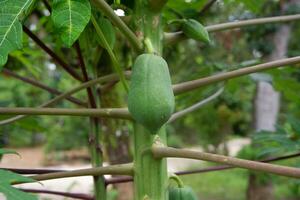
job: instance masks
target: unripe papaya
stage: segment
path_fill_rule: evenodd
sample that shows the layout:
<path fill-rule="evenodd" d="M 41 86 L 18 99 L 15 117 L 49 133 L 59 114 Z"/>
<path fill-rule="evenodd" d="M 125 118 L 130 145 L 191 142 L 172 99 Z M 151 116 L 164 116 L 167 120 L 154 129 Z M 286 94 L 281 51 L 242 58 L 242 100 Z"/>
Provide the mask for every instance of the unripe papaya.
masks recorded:
<path fill-rule="evenodd" d="M 209 35 L 207 31 L 203 25 L 197 21 L 193 19 L 185 19 L 183 22 L 182 26 L 182 30 L 185 35 L 193 39 L 207 43 L 207 44 L 210 43 Z"/>
<path fill-rule="evenodd" d="M 133 66 L 131 78 L 131 82 L 128 97 L 128 105 L 129 111 L 132 115 L 135 121 L 141 124 L 149 130 L 151 134 L 156 134 L 159 129 L 166 123 L 171 116 L 173 112 L 175 104 L 175 100 L 173 92 L 172 87 L 168 66 L 166 62 L 162 57 L 152 54 L 143 54 L 138 56 Z"/>
<path fill-rule="evenodd" d="M 196 200 L 198 199 L 196 195 L 192 189 L 189 187 L 185 186 L 183 187 L 169 188 L 169 200 Z"/>

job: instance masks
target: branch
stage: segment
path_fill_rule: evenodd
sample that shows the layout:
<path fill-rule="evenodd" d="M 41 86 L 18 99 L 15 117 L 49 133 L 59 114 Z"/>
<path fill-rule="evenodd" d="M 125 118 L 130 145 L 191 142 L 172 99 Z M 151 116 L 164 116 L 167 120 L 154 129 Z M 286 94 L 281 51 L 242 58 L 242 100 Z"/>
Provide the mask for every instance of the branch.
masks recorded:
<path fill-rule="evenodd" d="M 300 178 L 300 169 L 296 168 L 277 165 L 248 160 L 235 158 L 221 155 L 194 151 L 189 150 L 177 149 L 169 147 L 165 147 L 153 146 L 152 148 L 152 152 L 155 157 L 160 158 L 170 157 L 185 158 L 214 162 L 223 164 L 230 165 L 251 170 L 266 172 L 275 174 L 288 177 L 296 178 Z"/>
<path fill-rule="evenodd" d="M 176 175 L 183 175 L 194 174 L 210 172 L 225 170 L 230 169 L 236 168 L 234 166 L 224 165 L 218 165 L 220 166 L 216 166 L 198 169 L 194 170 L 190 170 L 184 171 L 175 172 Z M 120 176 L 118 177 L 113 177 L 109 179 L 106 180 L 106 184 L 109 184 L 124 183 L 133 181 L 133 178 L 128 176 Z M 262 162 L 272 162 L 277 161 L 294 158 L 300 156 L 300 154 L 299 152 L 297 153 L 284 156 L 277 157 L 261 160 L 259 161 Z"/>
<path fill-rule="evenodd" d="M 72 177 L 87 176 L 111 175 L 133 175 L 133 167 L 132 163 L 127 163 L 129 164 L 111 165 L 112 166 L 99 167 L 84 169 L 70 171 L 60 172 L 56 172 L 52 173 L 29 176 L 31 178 L 37 181 L 49 180 L 56 179 Z M 21 184 L 25 182 L 16 182 L 12 184 L 14 185 L 17 184 Z"/>
<path fill-rule="evenodd" d="M 281 16 L 271 17 L 252 19 L 248 20 L 244 20 L 232 22 L 225 23 L 207 26 L 206 29 L 209 32 L 214 32 L 226 30 L 231 29 L 239 28 L 253 25 L 257 25 L 269 23 L 286 22 L 297 20 L 299 20 L 300 18 L 300 14 L 295 14 L 297 15 L 291 15 Z"/>
<path fill-rule="evenodd" d="M 109 108 L 97 109 L 87 108 L 77 109 L 55 108 L 28 108 L 24 107 L 10 108 L 2 108 L 4 107 L 0 108 L 0 115 L 54 115 L 59 116 L 57 115 L 72 116 L 87 116 L 98 117 L 113 118 L 128 119 L 132 119 L 130 114 L 127 108 Z"/>
<path fill-rule="evenodd" d="M 170 123 L 192 112 L 197 110 L 202 107 L 216 98 L 220 95 L 221 95 L 224 90 L 224 87 L 222 87 L 216 92 L 212 95 L 206 98 L 191 106 L 187 108 L 177 112 L 172 115 L 168 122 L 169 123 Z"/>
<path fill-rule="evenodd" d="M 23 26 L 23 31 L 35 42 L 49 55 L 60 65 L 62 66 L 64 70 L 68 72 L 71 76 L 80 81 L 83 81 L 82 77 L 71 67 L 67 64 L 56 54 L 49 48 L 33 33 L 25 26 Z"/>
<path fill-rule="evenodd" d="M 220 166 L 215 166 L 202 169 L 198 169 L 194 170 L 184 171 L 176 172 L 177 175 L 186 175 L 199 173 L 203 173 L 216 171 L 220 171 L 225 170 L 237 168 L 235 166 L 223 165 L 218 165 Z M 278 161 L 292 158 L 299 157 L 300 155 L 300 153 L 294 153 L 296 154 L 292 154 L 284 156 L 277 157 L 260 160 L 258 161 L 260 162 L 264 162 L 266 163 Z"/>
<path fill-rule="evenodd" d="M 88 73 L 87 72 L 83 57 L 81 52 L 80 45 L 78 41 L 76 41 L 75 46 L 75 48 L 77 55 L 79 63 L 79 65 L 81 69 L 83 76 L 83 81 L 85 82 L 89 81 Z M 89 100 L 90 105 L 92 108 L 96 108 L 97 107 L 94 95 L 93 94 L 92 89 L 91 87 L 87 87 L 87 92 Z"/>
<path fill-rule="evenodd" d="M 176 95 L 196 89 L 200 87 L 231 79 L 252 73 L 275 68 L 282 67 L 286 65 L 291 65 L 295 64 L 300 63 L 300 56 L 296 57 L 293 57 L 265 63 L 228 72 L 215 75 L 191 81 L 184 82 L 182 83 L 173 85 L 173 90 L 175 95 Z M 115 81 L 120 79 L 116 74 L 112 74 L 89 81 L 82 84 L 65 93 L 62 94 L 42 105 L 39 107 L 44 107 L 52 105 L 69 96 L 87 87 L 100 83 L 110 81 Z M 17 116 L 12 118 L 0 121 L 0 126 L 11 123 L 20 119 L 24 118 L 24 116 Z M 125 72 L 125 74 L 128 78 L 130 76 L 130 72 Z"/>
<path fill-rule="evenodd" d="M 23 192 L 35 193 L 39 193 L 55 195 L 63 196 L 77 199 L 88 200 L 93 200 L 95 199 L 91 196 L 86 194 L 78 193 L 63 192 L 57 191 L 46 190 L 30 189 L 26 189 L 22 188 L 19 190 L 25 191 Z"/>
<path fill-rule="evenodd" d="M 33 169 L 17 168 L 0 168 L 0 169 L 4 170 L 8 170 L 16 173 L 23 174 L 43 174 L 57 172 L 63 172 L 67 170 L 48 169 Z"/>
<path fill-rule="evenodd" d="M 103 0 L 92 0 L 92 1 L 95 6 L 100 11 L 105 15 L 119 28 L 121 33 L 125 35 L 125 36 L 137 52 L 142 52 L 143 45 L 142 44 L 136 36 L 129 28 L 120 18 L 120 17 L 116 15 L 113 9 Z"/>
<path fill-rule="evenodd" d="M 196 89 L 200 87 L 208 85 L 227 80 L 245 75 L 265 70 L 292 65 L 299 63 L 300 63 L 300 56 L 295 57 L 283 59 L 282 59 L 253 66 L 240 69 L 211 76 L 195 80 L 185 82 L 173 85 L 173 90 L 176 95 Z"/>
<path fill-rule="evenodd" d="M 118 76 L 116 74 L 112 74 L 110 75 L 104 76 L 84 83 L 76 87 L 75 87 L 67 92 L 64 93 L 45 103 L 39 106 L 40 107 L 46 107 L 51 106 L 57 103 L 63 99 L 81 90 L 93 85 L 105 82 L 111 81 L 118 80 Z M 27 116 L 21 115 L 0 121 L 0 126 L 3 125 L 9 124 L 21 119 L 25 118 Z M 128 72 L 125 72 L 125 75 L 128 75 Z"/>
<path fill-rule="evenodd" d="M 206 4 L 205 4 L 203 8 L 200 10 L 199 15 L 203 15 L 204 13 L 210 9 L 210 7 L 218 0 L 211 0 Z"/>
<path fill-rule="evenodd" d="M 175 174 L 180 175 L 184 175 L 202 173 L 224 170 L 236 168 L 234 166 L 224 165 L 220 165 L 218 166 L 209 167 L 202 169 L 191 170 L 185 171 L 180 171 L 175 173 Z M 59 170 L 39 169 L 28 169 L 8 168 L 0 168 L 1 169 L 13 171 L 13 172 L 23 174 L 40 174 L 56 172 L 62 172 L 67 170 Z M 134 179 L 130 176 L 117 176 L 119 177 L 113 177 L 105 180 L 106 184 L 107 185 L 112 184 L 130 182 Z M 272 162 L 277 161 L 294 158 L 300 156 L 300 155 L 299 151 L 298 153 L 277 157 L 261 160 L 259 161 L 262 162 Z"/>
<path fill-rule="evenodd" d="M 291 21 L 298 20 L 300 19 L 300 14 L 295 14 L 297 15 L 291 15 L 272 17 L 260 18 L 254 19 L 237 21 L 233 22 L 223 23 L 214 25 L 206 26 L 206 30 L 209 32 L 214 32 L 232 29 L 240 28 L 248 26 L 255 25 L 270 23 L 287 22 Z M 183 40 L 183 39 L 187 39 L 184 34 L 180 31 L 178 32 L 170 33 L 166 33 L 165 36 L 165 41 L 167 44 L 171 44 L 175 42 Z"/>
<path fill-rule="evenodd" d="M 47 91 L 50 93 L 57 95 L 59 95 L 63 93 L 59 91 L 54 88 L 52 88 L 36 80 L 21 76 L 10 70 L 5 68 L 3 68 L 2 71 L 2 73 L 9 76 L 20 80 Z M 80 106 L 87 107 L 87 103 L 80 100 L 76 98 L 69 96 L 71 97 L 67 97 L 66 99 L 75 104 Z"/>

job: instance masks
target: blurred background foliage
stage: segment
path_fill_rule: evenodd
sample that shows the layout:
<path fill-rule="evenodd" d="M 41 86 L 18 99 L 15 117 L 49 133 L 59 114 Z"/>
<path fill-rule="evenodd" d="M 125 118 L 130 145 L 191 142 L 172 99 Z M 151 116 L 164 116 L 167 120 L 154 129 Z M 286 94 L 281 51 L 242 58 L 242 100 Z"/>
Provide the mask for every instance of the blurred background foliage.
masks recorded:
<path fill-rule="evenodd" d="M 176 110 L 180 110 L 199 101 L 215 92 L 218 88 L 224 85 L 225 89 L 221 96 L 207 105 L 168 126 L 168 142 L 170 146 L 180 147 L 193 146 L 202 147 L 208 151 L 226 154 L 228 149 L 220 147 L 227 141 L 234 138 L 253 138 L 253 142 L 258 147 L 254 149 L 248 146 L 241 151 L 239 157 L 258 159 L 263 155 L 274 156 L 298 151 L 300 143 L 300 97 L 298 93 L 300 86 L 300 75 L 298 67 L 271 70 L 265 73 L 242 77 L 215 85 L 202 88 L 176 97 Z M 209 46 L 189 39 L 165 47 L 164 56 L 169 65 L 173 83 L 177 83 L 219 73 L 241 68 L 263 62 L 273 49 L 272 36 L 281 24 L 266 24 L 234 30 L 218 32 L 210 34 L 212 42 Z M 87 117 L 67 117 L 41 116 L 39 117 L 29 117 L 12 124 L 0 127 L 0 146 L 19 147 L 38 145 L 43 145 L 45 151 L 50 152 L 73 149 L 87 146 L 89 125 Z M 205 26 L 224 22 L 254 18 L 281 15 L 300 13 L 300 7 L 292 6 L 282 13 L 279 6 L 286 1 L 272 0 L 263 1 L 245 0 L 231 0 L 217 1 L 208 9 L 203 10 L 209 0 L 170 0 L 164 10 L 163 17 L 166 24 L 165 32 L 171 32 L 181 30 L 177 23 L 168 24 L 171 20 L 185 18 L 193 18 L 200 21 Z M 21 75 L 38 80 L 61 91 L 66 91 L 79 83 L 73 79 L 56 65 L 37 45 L 24 34 L 24 49 L 16 51 L 10 54 L 8 62 L 5 67 Z M 240 200 L 245 199 L 246 182 L 247 173 L 241 169 L 233 171 L 208 173 L 204 175 L 200 174 L 198 178 L 184 178 L 184 181 L 194 187 L 197 192 L 206 199 Z M 277 91 L 281 92 L 281 100 L 279 118 L 276 131 L 272 132 L 264 132 L 253 135 L 253 100 L 255 96 L 257 79 L 268 78 Z M 35 107 L 55 96 L 3 74 L 0 79 L 0 107 Z M 77 62 L 75 50 L 64 48 L 58 36 L 52 33 L 53 27 L 47 10 L 41 2 L 25 24 L 62 58 L 76 68 Z M 84 55 L 89 68 L 89 72 L 96 72 L 100 76 L 113 72 L 103 66 L 110 63 L 106 52 L 98 48 L 94 38 L 90 38 L 88 26 L 82 36 L 82 41 L 93 41 L 81 45 L 84 50 Z M 300 198 L 299 181 L 271 176 L 275 185 L 276 199 L 295 199 Z M 117 30 L 114 50 L 126 69 L 131 67 L 132 57 L 127 44 Z M 126 105 L 126 97 L 118 83 L 102 100 L 107 107 L 118 107 Z M 291 22 L 292 30 L 289 41 L 287 56 L 300 56 L 300 22 Z M 124 121 L 115 123 L 114 135 L 108 138 L 110 144 L 118 144 L 118 129 L 125 129 L 130 130 L 130 124 Z M 55 107 L 71 108 L 75 105 L 67 101 L 62 101 Z M 125 0 L 120 2 L 128 6 L 125 13 L 129 15 L 133 0 Z M 73 95 L 83 101 L 87 100 L 85 91 Z M 300 166 L 300 159 L 283 162 L 296 166 Z M 99 65 L 97 54 L 101 55 L 102 61 Z M 106 121 L 101 131 L 105 132 Z M 0 116 L 3 120 L 9 116 Z M 98 63 L 96 67 L 90 63 Z M 87 56 L 95 54 L 92 58 Z"/>

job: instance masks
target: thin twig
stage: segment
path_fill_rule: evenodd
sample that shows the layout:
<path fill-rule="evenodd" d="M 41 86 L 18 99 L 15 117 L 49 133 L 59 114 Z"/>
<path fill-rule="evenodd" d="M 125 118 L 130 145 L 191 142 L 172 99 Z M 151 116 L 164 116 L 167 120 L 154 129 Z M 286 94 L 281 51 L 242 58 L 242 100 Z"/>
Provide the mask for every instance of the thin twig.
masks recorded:
<path fill-rule="evenodd" d="M 63 61 L 60 57 L 44 44 L 38 37 L 25 26 L 23 26 L 23 31 L 35 42 L 49 55 L 60 65 L 62 66 L 64 70 L 68 72 L 71 76 L 80 81 L 83 81 L 82 77 L 70 66 Z"/>
<path fill-rule="evenodd" d="M 295 57 L 283 59 L 282 59 L 253 66 L 231 71 L 210 76 L 194 80 L 181 83 L 173 85 L 173 90 L 176 95 L 196 89 L 200 87 L 205 86 L 219 82 L 227 80 L 238 77 L 249 74 L 265 70 L 288 66 L 300 63 L 300 56 Z"/>
<path fill-rule="evenodd" d="M 274 17 L 258 18 L 254 19 L 237 21 L 224 23 L 214 25 L 210 25 L 205 27 L 208 32 L 214 32 L 232 29 L 240 28 L 253 25 L 257 25 L 271 23 L 286 22 L 298 20 L 300 19 L 300 14 L 296 14 L 294 15 L 278 16 Z M 165 33 L 165 43 L 168 44 L 172 44 L 176 42 L 180 41 L 184 39 L 187 39 L 181 30 L 177 32 L 171 33 Z"/>
<path fill-rule="evenodd" d="M 211 0 L 206 4 L 205 4 L 203 8 L 200 10 L 199 15 L 201 16 L 202 15 L 210 9 L 211 7 L 217 0 Z"/>
<path fill-rule="evenodd" d="M 25 192 L 34 193 L 47 194 L 63 196 L 77 199 L 88 200 L 93 200 L 95 199 L 91 196 L 86 194 L 80 193 L 76 193 L 64 192 L 49 190 L 30 189 L 29 189 L 21 188 L 23 189 L 19 189 Z"/>
<path fill-rule="evenodd" d="M 86 82 L 90 81 L 89 80 L 89 79 L 86 68 L 83 57 L 81 51 L 80 46 L 78 41 L 76 41 L 75 45 L 75 49 L 78 57 L 79 65 L 81 69 L 83 77 L 83 81 Z M 93 94 L 92 89 L 91 87 L 87 87 L 87 92 L 90 104 L 90 105 L 92 108 L 96 108 L 97 107 L 94 95 Z"/>
<path fill-rule="evenodd" d="M 63 172 L 68 170 L 51 169 L 34 169 L 18 168 L 0 168 L 0 169 L 4 170 L 8 170 L 16 173 L 28 175 L 37 174 L 42 174 L 58 172 Z"/>
<path fill-rule="evenodd" d="M 224 87 L 222 87 L 216 92 L 212 95 L 204 99 L 189 107 L 177 112 L 173 114 L 167 123 L 170 123 L 188 114 L 197 110 L 202 107 L 216 98 L 220 95 L 221 95 L 224 90 Z"/>
<path fill-rule="evenodd" d="M 59 95 L 63 93 L 54 88 L 52 88 L 36 80 L 21 76 L 14 72 L 8 69 L 4 68 L 3 70 L 2 68 L 2 73 L 6 75 L 17 79 L 30 84 L 34 86 L 42 89 L 47 91 L 52 94 Z M 80 100 L 76 98 L 69 96 L 71 97 L 67 97 L 66 99 L 75 104 L 83 107 L 87 107 L 87 103 Z"/>
<path fill-rule="evenodd" d="M 130 114 L 127 108 L 104 108 L 100 109 L 84 108 L 77 109 L 57 108 L 29 108 L 25 107 L 9 108 L 2 108 L 4 107 L 0 108 L 0 115 L 53 115 L 60 116 L 58 115 L 69 116 L 89 116 L 96 117 L 113 118 L 128 119 L 132 119 Z"/>
<path fill-rule="evenodd" d="M 121 20 L 119 16 L 117 16 L 111 7 L 103 0 L 92 0 L 93 3 L 97 9 L 98 9 L 105 15 L 119 28 L 121 33 L 125 35 L 125 36 L 137 52 L 142 52 L 143 45 L 142 44 L 136 36 L 125 23 Z"/>
<path fill-rule="evenodd" d="M 206 29 L 209 32 L 214 32 L 226 30 L 231 29 L 239 28 L 253 25 L 257 25 L 269 23 L 287 22 L 291 21 L 298 20 L 300 19 L 300 14 L 296 14 L 294 15 L 279 16 L 273 17 L 259 18 L 247 20 L 243 20 L 239 21 L 225 23 L 207 26 Z"/>
<path fill-rule="evenodd" d="M 114 165 L 102 167 L 97 167 L 85 169 L 76 170 L 60 172 L 56 172 L 52 173 L 29 176 L 31 178 L 37 181 L 49 180 L 56 179 L 72 177 L 87 176 L 111 175 L 133 175 L 133 167 L 132 163 L 127 163 L 129 164 L 124 164 Z M 12 184 L 14 185 L 23 183 L 25 182 L 16 182 Z"/>
<path fill-rule="evenodd" d="M 201 160 L 213 162 L 220 163 L 246 169 L 265 172 L 293 178 L 300 178 L 300 168 L 289 167 L 272 164 L 264 163 L 256 161 L 253 161 L 225 156 L 221 155 L 202 152 L 189 150 L 177 149 L 169 147 L 161 147 L 156 145 L 152 147 L 152 152 L 155 157 L 160 158 L 172 157 L 181 158 L 185 158 Z"/>

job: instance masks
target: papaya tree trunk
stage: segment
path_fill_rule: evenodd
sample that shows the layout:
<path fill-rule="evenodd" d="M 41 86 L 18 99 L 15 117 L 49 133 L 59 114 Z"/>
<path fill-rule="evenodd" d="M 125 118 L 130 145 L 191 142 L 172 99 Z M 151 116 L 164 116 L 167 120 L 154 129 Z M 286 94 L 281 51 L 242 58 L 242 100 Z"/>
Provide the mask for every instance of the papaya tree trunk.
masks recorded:
<path fill-rule="evenodd" d="M 141 125 L 135 122 L 134 127 L 134 166 L 135 170 L 134 177 L 134 200 L 167 200 L 167 193 L 168 179 L 166 159 L 158 159 L 154 158 L 150 150 L 154 142 L 159 140 L 162 143 L 166 144 L 166 133 L 165 128 L 162 128 L 157 135 L 152 135 Z M 161 19 L 161 13 L 158 11 L 153 11 L 149 5 L 150 1 L 144 0 L 137 0 L 135 3 L 135 11 L 134 9 L 135 20 L 136 34 L 142 42 L 147 38 L 151 42 L 154 52 L 160 56 L 162 53 L 162 43 L 163 35 Z M 159 3 L 164 1 L 152 1 Z"/>

